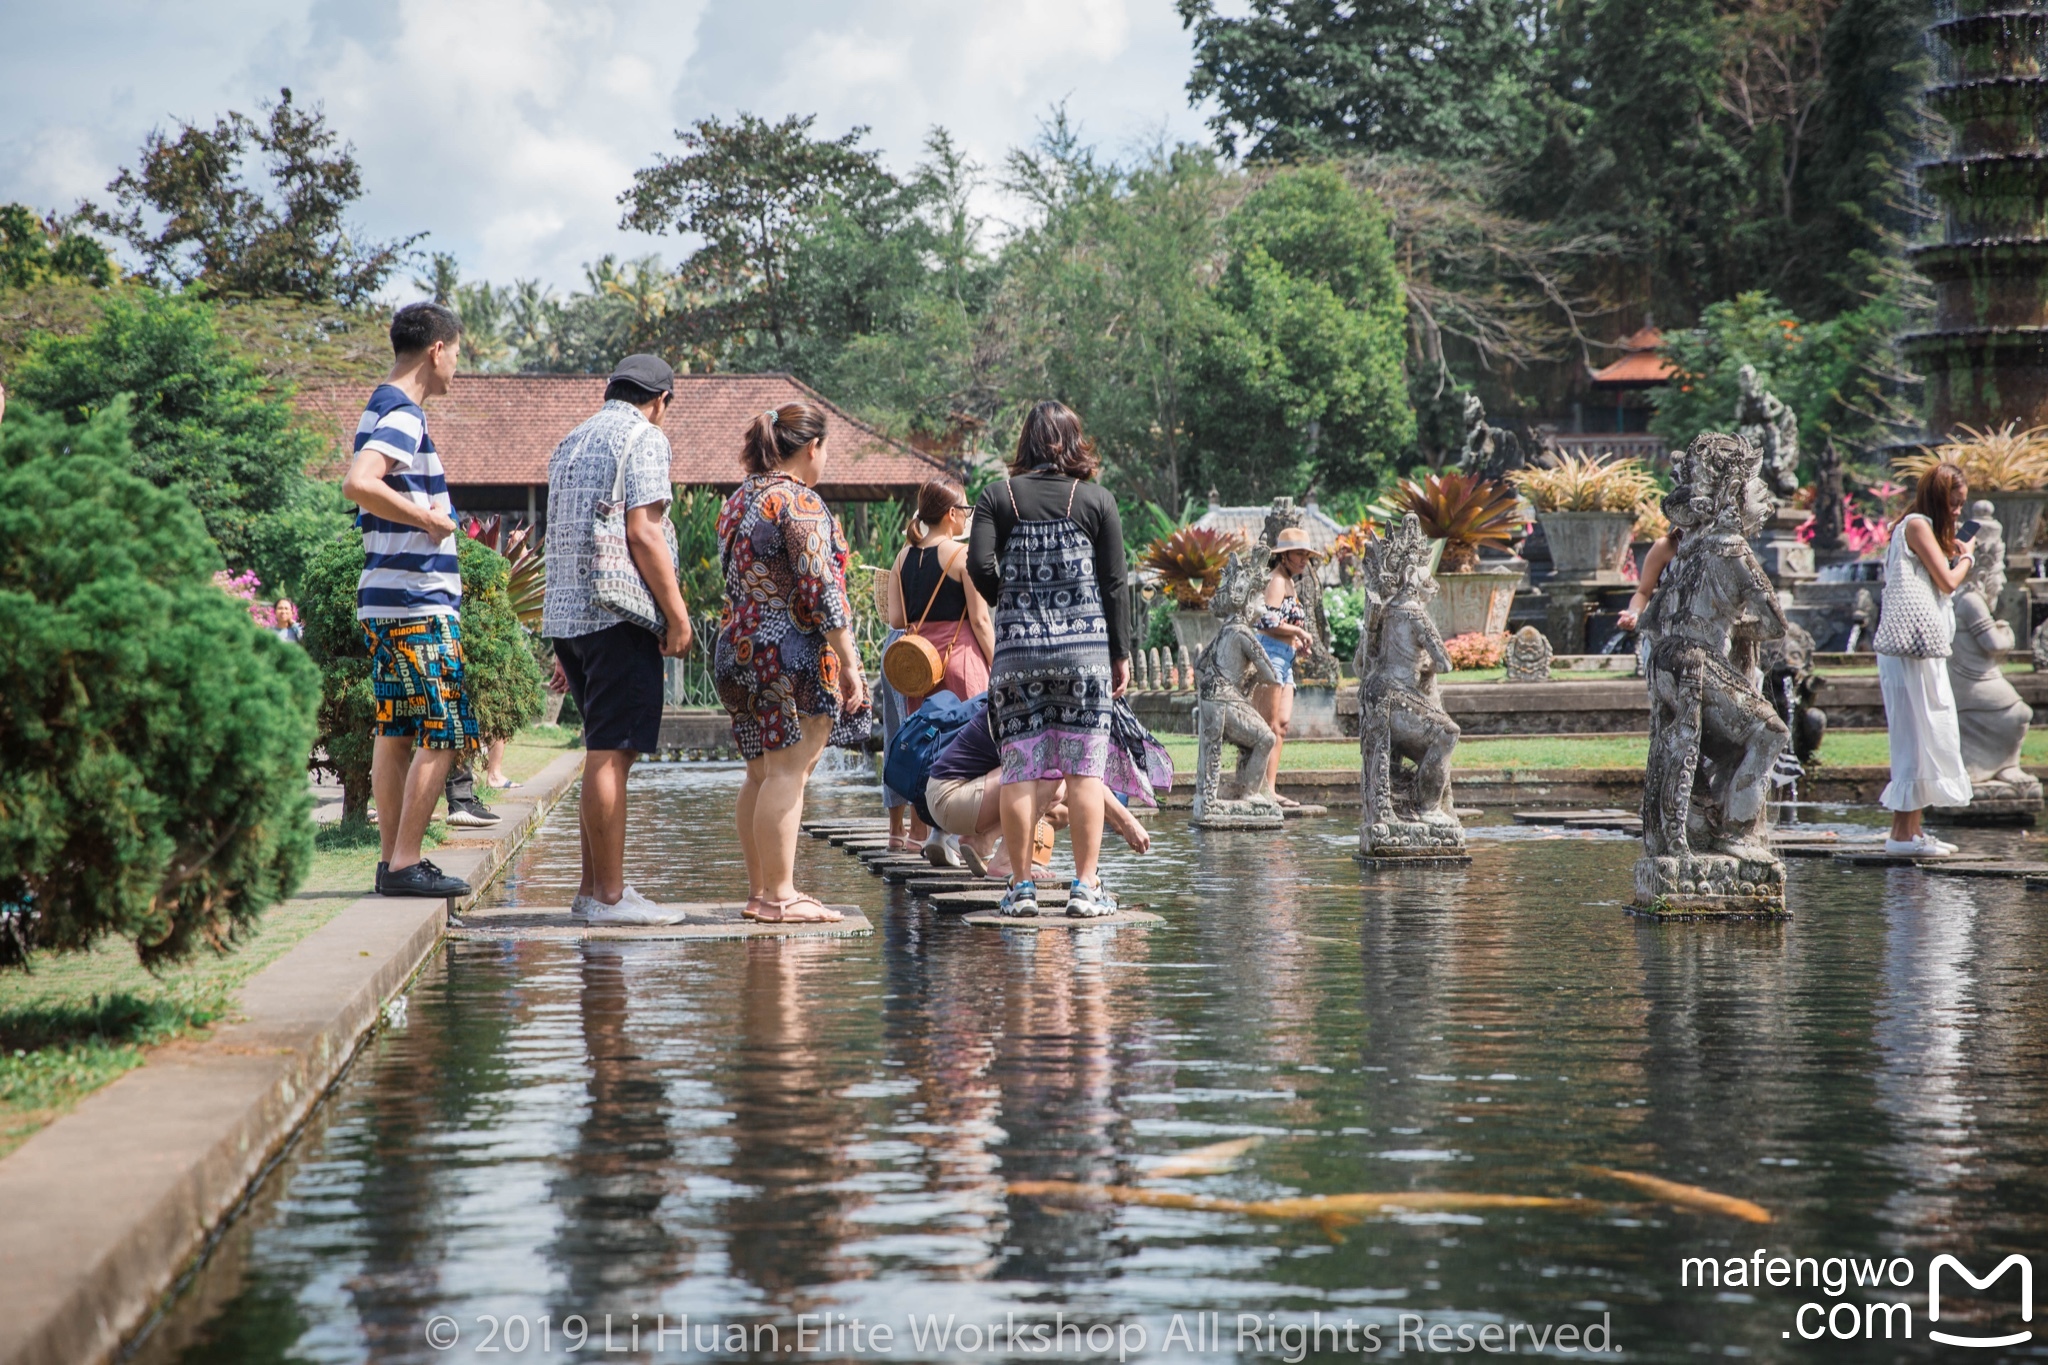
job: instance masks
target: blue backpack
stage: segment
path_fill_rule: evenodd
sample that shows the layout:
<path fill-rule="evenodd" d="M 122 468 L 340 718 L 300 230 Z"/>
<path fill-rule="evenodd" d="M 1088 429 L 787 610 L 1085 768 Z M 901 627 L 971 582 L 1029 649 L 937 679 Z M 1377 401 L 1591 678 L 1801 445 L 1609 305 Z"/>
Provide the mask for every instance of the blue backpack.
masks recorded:
<path fill-rule="evenodd" d="M 944 689 L 930 695 L 916 712 L 907 717 L 886 750 L 883 772 L 883 783 L 891 790 L 910 801 L 926 825 L 934 824 L 925 802 L 925 790 L 932 765 L 962 728 L 981 719 L 986 707 L 985 691 L 963 701 Z"/>

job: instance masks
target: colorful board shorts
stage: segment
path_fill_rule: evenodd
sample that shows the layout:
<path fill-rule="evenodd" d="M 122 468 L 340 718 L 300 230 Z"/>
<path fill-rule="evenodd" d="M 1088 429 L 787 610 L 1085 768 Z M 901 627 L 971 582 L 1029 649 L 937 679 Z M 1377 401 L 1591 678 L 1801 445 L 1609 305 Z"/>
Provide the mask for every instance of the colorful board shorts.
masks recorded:
<path fill-rule="evenodd" d="M 474 751 L 479 748 L 478 728 L 464 686 L 464 658 L 457 617 L 437 615 L 424 617 L 359 621 L 371 654 L 376 736 L 416 738 L 426 748 Z"/>

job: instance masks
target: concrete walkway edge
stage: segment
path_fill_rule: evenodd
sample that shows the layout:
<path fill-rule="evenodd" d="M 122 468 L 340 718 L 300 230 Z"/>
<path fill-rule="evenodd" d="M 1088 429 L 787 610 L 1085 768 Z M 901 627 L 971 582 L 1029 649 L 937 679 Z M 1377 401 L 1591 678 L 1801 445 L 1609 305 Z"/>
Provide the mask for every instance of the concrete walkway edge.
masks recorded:
<path fill-rule="evenodd" d="M 237 1019 L 200 1041 L 162 1047 L 143 1065 L 86 1098 L 0 1162 L 0 1365 L 84 1365 L 109 1360 L 150 1318 L 311 1111 L 444 935 L 449 904 L 368 896 L 352 903 L 244 985 Z M 554 760 L 524 788 L 493 806 L 505 816 L 487 847 L 449 846 L 432 854 L 436 863 L 483 891 L 580 776 L 583 754 L 573 750 Z"/>

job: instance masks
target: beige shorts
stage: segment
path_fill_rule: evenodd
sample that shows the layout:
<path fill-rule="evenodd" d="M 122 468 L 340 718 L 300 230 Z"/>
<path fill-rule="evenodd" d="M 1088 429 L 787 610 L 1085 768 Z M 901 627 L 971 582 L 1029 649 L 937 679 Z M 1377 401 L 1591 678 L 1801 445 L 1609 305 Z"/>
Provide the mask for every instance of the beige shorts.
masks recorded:
<path fill-rule="evenodd" d="M 980 777 L 960 779 L 931 779 L 927 785 L 926 804 L 940 829 L 946 833 L 971 837 L 976 833 L 987 783 L 1000 775 L 993 772 Z"/>

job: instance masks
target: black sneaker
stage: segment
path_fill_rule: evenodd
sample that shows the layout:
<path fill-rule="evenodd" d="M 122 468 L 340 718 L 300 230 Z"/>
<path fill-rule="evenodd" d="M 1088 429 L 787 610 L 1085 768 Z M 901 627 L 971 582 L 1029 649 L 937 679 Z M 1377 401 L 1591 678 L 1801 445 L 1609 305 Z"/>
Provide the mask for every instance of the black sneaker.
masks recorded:
<path fill-rule="evenodd" d="M 447 898 L 469 894 L 472 889 L 468 882 L 445 873 L 429 860 L 423 860 L 402 869 L 386 871 L 381 882 L 381 894 L 394 897 Z"/>
<path fill-rule="evenodd" d="M 465 827 L 485 827 L 497 824 L 503 817 L 474 799 L 450 802 L 450 810 L 445 822 L 450 826 Z"/>
<path fill-rule="evenodd" d="M 384 894 L 383 888 L 385 878 L 388 872 L 388 862 L 380 861 L 376 864 L 374 879 L 374 894 Z"/>

